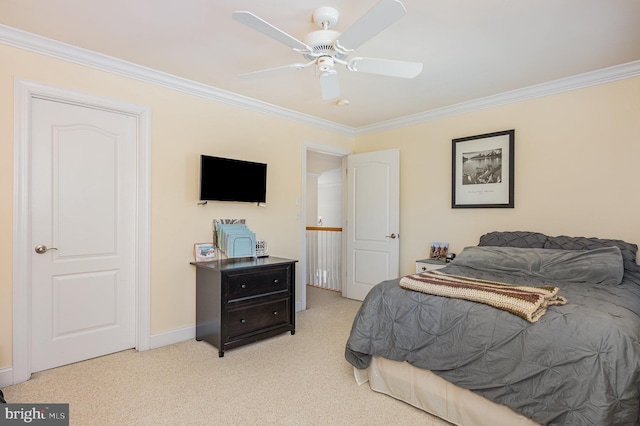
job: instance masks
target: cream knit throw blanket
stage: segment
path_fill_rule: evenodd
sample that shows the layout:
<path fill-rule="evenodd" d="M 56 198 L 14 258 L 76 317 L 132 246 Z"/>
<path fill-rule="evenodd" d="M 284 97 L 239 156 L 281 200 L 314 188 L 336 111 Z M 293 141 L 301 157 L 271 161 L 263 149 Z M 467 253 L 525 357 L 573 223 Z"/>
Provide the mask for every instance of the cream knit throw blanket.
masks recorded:
<path fill-rule="evenodd" d="M 436 271 L 425 271 L 427 272 L 401 277 L 400 286 L 405 289 L 412 290 L 428 294 L 453 298 L 457 298 L 482 303 L 514 314 L 532 323 L 537 321 L 546 311 L 549 305 L 566 305 L 566 298 L 557 295 L 559 288 L 551 286 L 541 286 L 537 287 L 519 286 L 461 276 L 451 275 Z"/>

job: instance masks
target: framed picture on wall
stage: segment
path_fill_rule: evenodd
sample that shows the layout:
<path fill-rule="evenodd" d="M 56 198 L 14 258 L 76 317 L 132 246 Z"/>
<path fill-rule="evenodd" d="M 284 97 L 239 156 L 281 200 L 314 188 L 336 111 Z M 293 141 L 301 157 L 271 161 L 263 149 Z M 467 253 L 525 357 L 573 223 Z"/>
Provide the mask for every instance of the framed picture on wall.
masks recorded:
<path fill-rule="evenodd" d="M 455 139 L 452 140 L 452 208 L 514 208 L 514 149 L 515 129 Z"/>

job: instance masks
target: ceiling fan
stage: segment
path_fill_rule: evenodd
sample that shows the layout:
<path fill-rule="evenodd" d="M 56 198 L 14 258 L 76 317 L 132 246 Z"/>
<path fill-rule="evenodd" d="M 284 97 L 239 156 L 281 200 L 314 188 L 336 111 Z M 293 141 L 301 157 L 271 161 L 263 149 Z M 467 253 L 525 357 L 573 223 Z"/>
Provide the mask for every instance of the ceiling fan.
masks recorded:
<path fill-rule="evenodd" d="M 338 11 L 331 7 L 319 7 L 313 13 L 313 22 L 321 28 L 306 35 L 300 40 L 290 35 L 248 11 L 237 11 L 232 14 L 233 19 L 271 38 L 288 46 L 302 55 L 307 61 L 241 74 L 240 77 L 250 77 L 288 70 L 301 70 L 314 65 L 320 82 L 322 98 L 327 100 L 339 97 L 340 93 L 336 64 L 343 65 L 350 71 L 406 78 L 413 78 L 422 72 L 422 63 L 382 59 L 358 57 L 349 58 L 351 54 L 360 46 L 405 15 L 407 10 L 399 0 L 382 0 L 362 16 L 343 34 L 331 29 L 336 25 L 339 15 Z"/>

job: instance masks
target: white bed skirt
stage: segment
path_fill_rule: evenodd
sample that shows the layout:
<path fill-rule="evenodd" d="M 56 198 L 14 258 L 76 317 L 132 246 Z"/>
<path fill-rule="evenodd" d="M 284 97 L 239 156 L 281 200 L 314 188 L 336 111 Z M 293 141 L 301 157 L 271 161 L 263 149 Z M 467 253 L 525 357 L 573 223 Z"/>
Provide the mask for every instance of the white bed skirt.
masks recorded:
<path fill-rule="evenodd" d="M 482 426 L 534 426 L 538 424 L 524 416 L 516 413 L 506 406 L 492 402 L 468 390 L 456 386 L 429 371 L 415 367 L 406 362 L 391 361 L 381 357 L 373 357 L 370 366 L 365 370 L 354 369 L 355 379 L 358 384 L 362 384 L 368 381 L 372 390 L 383 393 L 403 401 L 451 423 L 462 426 L 475 425 Z"/>

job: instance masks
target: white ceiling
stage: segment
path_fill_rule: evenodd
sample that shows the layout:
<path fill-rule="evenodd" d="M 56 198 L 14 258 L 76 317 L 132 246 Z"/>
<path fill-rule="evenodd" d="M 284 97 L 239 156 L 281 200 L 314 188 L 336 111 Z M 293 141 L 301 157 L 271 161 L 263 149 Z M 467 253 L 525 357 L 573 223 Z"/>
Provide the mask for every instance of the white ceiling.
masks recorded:
<path fill-rule="evenodd" d="M 247 10 L 299 39 L 316 28 L 311 20 L 312 11 L 319 6 L 332 6 L 340 11 L 340 19 L 334 30 L 343 32 L 379 0 L 281 0 L 277 1 L 238 0 L 0 0 L 0 24 L 40 35 L 315 117 L 356 128 L 412 115 L 579 74 L 640 60 L 640 0 L 402 0 L 408 14 L 356 50 L 357 56 L 423 62 L 423 72 L 413 80 L 351 72 L 338 67 L 342 99 L 349 100 L 349 106 L 338 107 L 335 101 L 323 101 L 314 68 L 240 80 L 237 74 L 304 61 L 301 54 L 231 19 L 232 11 Z"/>

